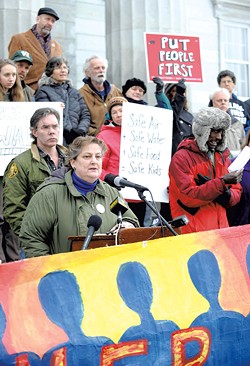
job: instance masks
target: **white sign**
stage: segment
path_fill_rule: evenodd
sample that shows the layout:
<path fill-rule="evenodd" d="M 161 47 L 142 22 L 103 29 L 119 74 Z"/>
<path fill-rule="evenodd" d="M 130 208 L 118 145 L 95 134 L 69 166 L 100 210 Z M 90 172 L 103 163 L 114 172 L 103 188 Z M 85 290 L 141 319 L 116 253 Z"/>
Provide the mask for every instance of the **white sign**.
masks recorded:
<path fill-rule="evenodd" d="M 173 112 L 170 110 L 131 103 L 123 103 L 123 110 L 120 155 L 120 166 L 119 175 L 133 182 L 148 188 L 152 193 L 154 201 L 159 202 L 168 202 L 167 188 L 169 183 L 168 171 L 171 158 L 172 142 L 172 128 Z M 137 191 L 132 188 L 124 188 L 121 192 L 126 199 L 139 199 Z M 148 201 L 152 199 L 149 193 L 145 191 L 144 193 Z"/>
<path fill-rule="evenodd" d="M 32 140 L 30 136 L 30 119 L 36 110 L 40 108 L 48 107 L 56 109 L 60 115 L 61 127 L 60 144 L 63 140 L 63 110 L 60 102 L 0 102 L 0 127 L 1 125 L 0 134 L 0 176 L 3 176 L 5 170 L 9 162 L 17 155 L 30 148 Z"/>
<path fill-rule="evenodd" d="M 229 172 L 237 171 L 243 169 L 247 162 L 249 161 L 250 157 L 250 148 L 249 146 L 245 146 L 243 150 L 240 153 L 235 159 L 229 167 L 229 169 L 228 167 Z"/>

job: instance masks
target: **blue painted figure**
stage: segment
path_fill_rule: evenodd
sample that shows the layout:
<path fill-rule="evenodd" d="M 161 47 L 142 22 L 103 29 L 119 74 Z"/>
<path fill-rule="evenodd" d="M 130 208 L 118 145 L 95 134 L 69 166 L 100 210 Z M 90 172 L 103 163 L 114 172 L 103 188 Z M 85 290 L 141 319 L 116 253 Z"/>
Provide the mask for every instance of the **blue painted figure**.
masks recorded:
<path fill-rule="evenodd" d="M 6 317 L 2 307 L 2 305 L 0 305 L 0 356 L 0 365 L 3 366 L 8 366 L 12 365 L 14 366 L 19 365 L 18 360 L 19 359 L 20 360 L 20 364 L 32 366 L 36 366 L 40 365 L 40 360 L 39 356 L 32 352 L 20 352 L 22 353 L 9 354 L 6 349 L 2 341 L 6 327 Z M 21 364 L 21 360 L 26 361 L 22 363 Z"/>
<path fill-rule="evenodd" d="M 203 326 L 209 329 L 212 337 L 210 353 L 208 359 L 204 365 L 209 366 L 230 366 L 243 365 L 241 350 L 245 348 L 244 339 L 247 330 L 245 317 L 241 314 L 237 312 L 223 310 L 220 305 L 218 298 L 221 285 L 221 276 L 219 267 L 216 258 L 213 253 L 208 250 L 201 250 L 189 258 L 188 265 L 189 273 L 194 285 L 200 294 L 209 302 L 210 306 L 208 311 L 200 315 L 194 320 L 190 326 Z M 196 349 L 195 345 L 188 344 L 186 351 L 188 357 L 193 356 Z"/>
<path fill-rule="evenodd" d="M 117 278 L 117 282 L 120 295 L 128 307 L 139 315 L 141 322 L 139 326 L 133 326 L 126 330 L 118 342 L 125 342 L 133 340 L 146 339 L 148 340 L 148 354 L 144 355 L 127 357 L 115 362 L 115 366 L 121 365 L 128 366 L 132 365 L 143 366 L 166 366 L 171 364 L 171 356 L 170 345 L 171 333 L 179 329 L 178 327 L 174 322 L 166 320 L 155 320 L 150 310 L 153 302 L 153 290 L 151 280 L 146 268 L 140 262 L 128 262 L 121 265 Z"/>
<path fill-rule="evenodd" d="M 38 287 L 39 299 L 46 314 L 51 321 L 63 329 L 69 338 L 67 342 L 57 345 L 45 353 L 42 360 L 42 365 L 47 366 L 52 362 L 56 363 L 55 359 L 58 357 L 61 361 L 60 365 L 75 366 L 96 366 L 100 364 L 100 356 L 103 345 L 114 344 L 109 338 L 103 337 L 89 337 L 84 334 L 81 327 L 84 311 L 80 290 L 75 277 L 72 273 L 66 271 L 57 271 L 49 273 L 41 279 Z"/>

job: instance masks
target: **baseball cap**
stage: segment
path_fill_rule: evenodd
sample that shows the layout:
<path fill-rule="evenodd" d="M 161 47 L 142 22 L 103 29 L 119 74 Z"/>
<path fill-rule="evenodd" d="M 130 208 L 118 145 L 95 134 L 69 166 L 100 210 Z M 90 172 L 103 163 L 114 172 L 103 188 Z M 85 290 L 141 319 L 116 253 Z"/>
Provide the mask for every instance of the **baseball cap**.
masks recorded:
<path fill-rule="evenodd" d="M 30 63 L 32 65 L 33 65 L 33 61 L 32 56 L 29 54 L 30 53 L 24 50 L 19 50 L 14 53 L 14 54 L 11 58 L 11 60 L 15 62 L 22 61 L 26 61 Z"/>
<path fill-rule="evenodd" d="M 47 7 L 42 7 L 44 8 L 40 8 L 37 15 L 47 14 L 52 16 L 55 17 L 56 20 L 59 20 L 59 17 L 57 13 L 51 8 Z"/>

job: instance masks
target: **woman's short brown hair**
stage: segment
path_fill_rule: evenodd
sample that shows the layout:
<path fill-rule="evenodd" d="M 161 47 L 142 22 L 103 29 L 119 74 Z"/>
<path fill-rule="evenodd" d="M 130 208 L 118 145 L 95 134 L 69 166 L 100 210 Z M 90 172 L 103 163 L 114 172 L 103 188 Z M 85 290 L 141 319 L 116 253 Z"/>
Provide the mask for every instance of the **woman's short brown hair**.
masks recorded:
<path fill-rule="evenodd" d="M 101 149 L 102 155 L 104 155 L 107 150 L 107 147 L 105 143 L 101 140 L 93 136 L 80 136 L 76 138 L 75 138 L 72 143 L 68 146 L 68 150 L 65 157 L 65 165 L 70 166 L 70 162 L 72 159 L 76 159 L 80 153 L 83 147 L 84 147 L 91 144 L 97 144 Z"/>

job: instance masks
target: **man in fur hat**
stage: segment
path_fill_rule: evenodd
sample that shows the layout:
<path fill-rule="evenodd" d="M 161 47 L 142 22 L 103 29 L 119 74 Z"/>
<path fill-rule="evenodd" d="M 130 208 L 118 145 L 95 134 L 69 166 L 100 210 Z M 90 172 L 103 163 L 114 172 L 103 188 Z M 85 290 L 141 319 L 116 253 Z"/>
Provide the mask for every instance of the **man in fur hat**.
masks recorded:
<path fill-rule="evenodd" d="M 225 112 L 217 108 L 211 107 L 207 107 L 200 110 L 195 117 L 193 123 L 192 130 L 194 137 L 190 137 L 183 140 L 179 145 L 176 152 L 172 158 L 169 169 L 170 184 L 169 189 L 170 205 L 172 217 L 176 217 L 185 214 L 189 220 L 189 224 L 183 227 L 182 233 L 186 233 L 218 229 L 228 227 L 228 222 L 226 212 L 226 208 L 236 205 L 239 202 L 241 194 L 241 186 L 239 183 L 242 177 L 242 171 L 228 173 L 228 167 L 231 162 L 228 157 L 230 153 L 227 147 L 225 131 L 230 127 L 230 116 Z"/>

